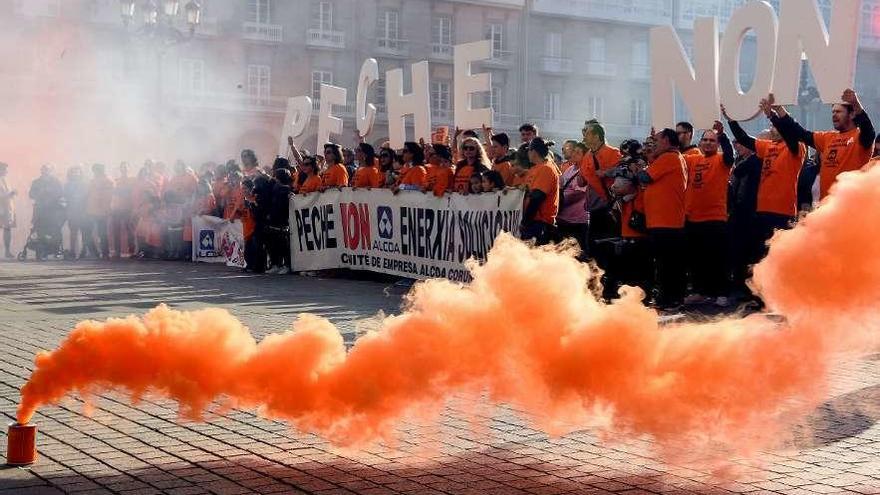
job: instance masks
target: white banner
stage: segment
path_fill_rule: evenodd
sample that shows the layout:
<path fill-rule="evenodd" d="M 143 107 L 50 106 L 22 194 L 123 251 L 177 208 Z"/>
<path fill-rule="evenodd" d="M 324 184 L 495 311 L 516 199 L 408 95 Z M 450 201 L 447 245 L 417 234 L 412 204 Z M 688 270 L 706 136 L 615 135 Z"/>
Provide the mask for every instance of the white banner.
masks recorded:
<path fill-rule="evenodd" d="M 245 248 L 242 225 L 240 221 L 231 222 L 214 216 L 201 215 L 192 217 L 192 257 L 193 261 L 214 263 L 225 262 L 227 266 L 245 267 L 244 252 Z"/>
<path fill-rule="evenodd" d="M 403 191 L 396 195 L 385 189 L 361 190 L 345 189 L 305 195 L 293 195 L 290 206 L 291 255 L 294 271 L 305 271 L 344 268 L 381 272 L 415 279 L 438 278 L 468 282 L 471 278 L 463 263 L 470 258 L 484 259 L 500 231 L 507 231 L 518 235 L 523 199 L 521 190 L 465 196 L 454 193 L 441 198 L 419 192 Z"/>

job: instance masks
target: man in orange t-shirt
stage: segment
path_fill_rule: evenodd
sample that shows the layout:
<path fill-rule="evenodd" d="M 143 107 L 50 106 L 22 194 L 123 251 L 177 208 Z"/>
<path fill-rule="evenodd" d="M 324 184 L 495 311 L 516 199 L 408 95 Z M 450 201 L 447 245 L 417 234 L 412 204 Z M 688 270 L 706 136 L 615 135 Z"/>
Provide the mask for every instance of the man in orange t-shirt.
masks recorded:
<path fill-rule="evenodd" d="M 687 166 L 679 150 L 680 144 L 675 130 L 667 128 L 655 133 L 654 138 L 656 143 L 653 160 L 645 171 L 640 172 L 638 176 L 640 182 L 645 185 L 644 197 L 647 228 L 656 268 L 655 283 L 658 295 L 654 302 L 656 306 L 664 310 L 677 311 L 683 302 L 687 283 L 683 253 L 685 242 L 684 228 L 685 222 L 685 194 L 687 183 Z"/>
<path fill-rule="evenodd" d="M 581 185 L 588 185 L 586 206 L 589 211 L 589 220 L 588 241 L 590 255 L 601 269 L 606 270 L 613 254 L 605 248 L 611 245 L 600 241 L 618 236 L 620 229 L 611 212 L 611 202 L 608 192 L 614 181 L 611 173 L 623 158 L 619 149 L 607 145 L 606 140 L 605 129 L 596 119 L 586 121 L 582 132 L 584 144 L 589 148 L 589 152 L 584 155 L 579 164 Z"/>
<path fill-rule="evenodd" d="M 775 106 L 772 94 L 760 103 L 762 109 L 785 140 L 795 139 L 816 149 L 820 154 L 820 196 L 824 199 L 840 173 L 861 169 L 871 158 L 876 132 L 855 91 L 847 88 L 841 97 L 842 103 L 835 104 L 832 109 L 832 120 L 835 131 L 810 132 L 804 129 L 780 106 Z"/>
<path fill-rule="evenodd" d="M 555 225 L 559 202 L 559 173 L 557 167 L 552 163 L 550 150 L 545 141 L 540 137 L 536 137 L 530 141 L 528 154 L 531 166 L 526 175 L 525 184 L 528 188 L 524 202 L 522 223 L 520 227 L 521 238 L 525 240 L 534 239 L 539 246 L 550 242 L 551 231 Z"/>
<path fill-rule="evenodd" d="M 754 151 L 762 164 L 758 188 L 756 214 L 748 246 L 754 255 L 751 264 L 758 263 L 768 252 L 767 242 L 772 236 L 775 230 L 782 230 L 791 228 L 796 220 L 798 205 L 797 189 L 799 176 L 806 159 L 806 146 L 798 141 L 792 134 L 784 140 L 776 128 L 771 126 L 767 136 L 771 139 L 757 139 L 747 134 L 738 123 L 728 118 L 730 127 L 738 142 L 750 150 Z"/>
<path fill-rule="evenodd" d="M 734 162 L 733 148 L 720 121 L 715 123 L 713 130 L 705 130 L 700 141 L 700 154 L 684 156 L 688 169 L 688 179 L 685 199 L 686 233 L 688 247 L 689 271 L 693 292 L 683 301 L 687 304 L 696 304 L 707 302 L 707 297 L 719 307 L 728 306 L 728 261 L 727 257 L 728 237 L 727 229 L 728 211 L 727 199 L 731 167 Z"/>

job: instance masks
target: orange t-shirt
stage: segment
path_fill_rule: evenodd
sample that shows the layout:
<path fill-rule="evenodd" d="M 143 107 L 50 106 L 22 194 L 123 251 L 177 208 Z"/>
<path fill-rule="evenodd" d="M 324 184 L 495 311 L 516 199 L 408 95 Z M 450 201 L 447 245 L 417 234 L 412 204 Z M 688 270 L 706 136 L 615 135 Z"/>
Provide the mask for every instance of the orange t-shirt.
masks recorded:
<path fill-rule="evenodd" d="M 244 203 L 245 197 L 243 187 L 239 186 L 234 188 L 228 188 L 228 194 L 225 205 L 224 214 L 224 219 L 231 221 L 241 217 L 246 208 Z"/>
<path fill-rule="evenodd" d="M 303 194 L 308 193 L 319 191 L 323 183 L 322 178 L 317 175 L 313 175 L 311 176 L 307 176 L 305 180 L 300 187 L 298 192 Z"/>
<path fill-rule="evenodd" d="M 646 186 L 644 195 L 647 228 L 683 228 L 685 221 L 685 192 L 687 184 L 687 166 L 681 153 L 673 150 L 662 154 L 647 167 L 646 171 L 653 181 Z"/>
<path fill-rule="evenodd" d="M 440 197 L 444 195 L 451 188 L 454 181 L 454 171 L 451 167 L 447 167 L 436 165 L 427 166 L 427 172 L 425 186 L 425 191 L 432 191 L 435 196 Z"/>
<path fill-rule="evenodd" d="M 169 181 L 166 188 L 167 191 L 172 191 L 178 195 L 180 201 L 187 201 L 195 194 L 198 184 L 198 179 L 192 172 L 186 172 L 186 173 L 172 177 Z"/>
<path fill-rule="evenodd" d="M 682 152 L 683 157 L 703 155 L 701 151 L 698 147 L 694 146 L 687 149 L 686 151 Z"/>
<path fill-rule="evenodd" d="M 514 187 L 518 187 L 526 184 L 526 177 L 527 173 L 519 174 L 513 173 L 509 186 Z"/>
<path fill-rule="evenodd" d="M 559 204 L 559 173 L 557 167 L 552 162 L 545 162 L 529 169 L 525 177 L 525 183 L 530 191 L 536 189 L 546 193 L 546 198 L 539 208 L 533 220 L 544 222 L 553 225 L 555 222 Z M 529 199 L 527 194 L 526 201 L 526 205 Z"/>
<path fill-rule="evenodd" d="M 454 192 L 462 194 L 468 194 L 470 189 L 470 179 L 474 171 L 474 167 L 470 165 L 465 164 L 457 167 L 454 174 Z"/>
<path fill-rule="evenodd" d="M 405 167 L 405 172 L 402 173 L 400 181 L 400 186 L 415 186 L 420 190 L 424 188 L 426 181 L 426 177 L 427 173 L 425 167 L 421 165 L 417 165 L 415 166 L 411 166 Z"/>
<path fill-rule="evenodd" d="M 614 182 L 614 178 L 606 178 L 600 179 L 596 173 L 596 162 L 599 166 L 599 171 L 605 171 L 617 166 L 623 156 L 618 149 L 604 144 L 600 149 L 595 152 L 586 153 L 579 164 L 579 168 L 581 175 L 591 187 L 594 190 L 601 195 L 603 199 L 608 200 L 607 191 Z"/>
<path fill-rule="evenodd" d="M 353 187 L 360 188 L 381 188 L 384 182 L 384 176 L 376 166 L 364 166 L 358 168 L 355 172 L 352 184 Z"/>
<path fill-rule="evenodd" d="M 346 167 L 338 163 L 329 166 L 322 175 L 322 181 L 323 187 L 344 187 L 348 186 L 348 173 Z"/>
<path fill-rule="evenodd" d="M 633 211 L 638 211 L 644 214 L 645 210 L 644 191 L 639 190 L 636 196 L 632 201 L 624 202 L 621 209 L 621 237 L 626 238 L 637 238 L 644 237 L 646 234 L 633 229 L 629 225 L 629 221 Z"/>
<path fill-rule="evenodd" d="M 703 154 L 684 156 L 688 169 L 688 179 L 686 193 L 686 216 L 688 221 L 696 222 L 715 221 L 724 221 L 728 220 L 727 202 L 730 172 L 731 168 L 724 163 L 723 153 L 718 152 L 711 156 L 704 156 Z"/>
<path fill-rule="evenodd" d="M 820 174 L 820 196 L 824 198 L 840 173 L 861 169 L 871 158 L 873 149 L 862 147 L 859 142 L 860 129 L 857 127 L 847 132 L 829 131 L 813 133 L 815 148 L 821 153 Z"/>
<path fill-rule="evenodd" d="M 493 163 L 492 169 L 498 172 L 501 176 L 505 185 L 510 185 L 513 177 L 513 170 L 512 165 L 509 161 L 505 160 L 505 161 Z"/>
<path fill-rule="evenodd" d="M 760 139 L 755 140 L 756 155 L 762 160 L 762 168 L 758 191 L 756 211 L 778 214 L 793 217 L 797 215 L 797 188 L 799 174 L 806 155 L 806 147 L 803 143 L 799 144 L 798 155 L 794 155 L 783 140 L 775 141 Z"/>

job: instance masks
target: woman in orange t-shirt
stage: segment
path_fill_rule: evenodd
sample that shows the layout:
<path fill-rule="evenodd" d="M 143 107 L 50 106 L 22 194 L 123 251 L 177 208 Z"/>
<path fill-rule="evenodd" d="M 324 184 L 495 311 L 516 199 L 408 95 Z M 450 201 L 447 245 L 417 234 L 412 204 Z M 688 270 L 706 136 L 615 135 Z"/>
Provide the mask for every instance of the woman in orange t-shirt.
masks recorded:
<path fill-rule="evenodd" d="M 347 187 L 349 182 L 348 177 L 348 172 L 342 161 L 342 151 L 339 145 L 332 143 L 327 143 L 324 147 L 324 158 L 327 166 L 322 175 L 322 189 L 334 187 L 338 188 Z"/>
<path fill-rule="evenodd" d="M 375 150 L 372 145 L 360 142 L 355 152 L 359 167 L 356 171 L 352 181 L 352 188 L 377 188 L 382 187 L 384 180 L 383 175 L 377 166 Z"/>
<path fill-rule="evenodd" d="M 427 171 L 424 165 L 424 154 L 423 150 L 419 144 L 414 142 L 405 142 L 402 155 L 405 164 L 397 186 L 394 190 L 410 190 L 421 191 L 425 188 Z"/>
<path fill-rule="evenodd" d="M 301 168 L 302 166 L 307 176 L 300 186 L 297 192 L 300 194 L 306 194 L 320 191 L 322 187 L 322 182 L 321 178 L 318 174 L 318 166 L 315 157 L 311 156 L 304 156 L 302 162 Z"/>
<path fill-rule="evenodd" d="M 477 138 L 469 137 L 462 142 L 461 149 L 464 158 L 456 164 L 456 169 L 454 179 L 454 192 L 462 194 L 468 194 L 470 187 L 470 179 L 472 174 L 481 174 L 491 169 L 491 163 L 482 145 Z"/>

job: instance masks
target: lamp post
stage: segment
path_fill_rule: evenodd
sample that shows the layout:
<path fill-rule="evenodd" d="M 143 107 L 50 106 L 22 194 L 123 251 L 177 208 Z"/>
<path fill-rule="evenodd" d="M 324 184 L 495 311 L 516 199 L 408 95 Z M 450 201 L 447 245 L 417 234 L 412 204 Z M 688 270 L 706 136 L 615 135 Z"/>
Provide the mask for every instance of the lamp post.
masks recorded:
<path fill-rule="evenodd" d="M 195 31 L 201 20 L 201 6 L 197 0 L 190 0 L 184 5 L 185 20 L 188 27 L 186 32 L 179 31 L 174 25 L 175 20 L 178 16 L 180 9 L 180 0 L 161 0 L 161 4 L 155 0 L 119 0 L 120 13 L 123 24 L 127 28 L 134 23 L 137 10 L 140 14 L 143 23 L 137 33 L 141 37 L 151 41 L 156 50 L 156 112 L 161 112 L 164 106 L 163 81 L 163 58 L 165 47 L 188 41 L 194 37 Z"/>
<path fill-rule="evenodd" d="M 162 0 L 161 6 L 154 0 L 144 0 L 139 6 L 137 0 L 119 0 L 120 12 L 123 23 L 126 27 L 133 22 L 136 10 L 140 10 L 143 21 L 143 31 L 154 35 L 158 30 L 168 38 L 173 38 L 172 41 L 180 41 L 182 34 L 173 27 L 173 21 L 179 15 L 180 5 L 180 0 Z M 193 36 L 196 28 L 201 23 L 201 7 L 198 1 L 190 0 L 184 7 L 189 38 Z"/>
<path fill-rule="evenodd" d="M 818 91 L 809 81 L 806 62 L 802 62 L 798 99 L 798 104 L 800 111 L 800 119 L 804 126 L 808 128 L 813 128 L 816 126 L 815 119 L 815 110 L 819 101 L 819 96 Z"/>

